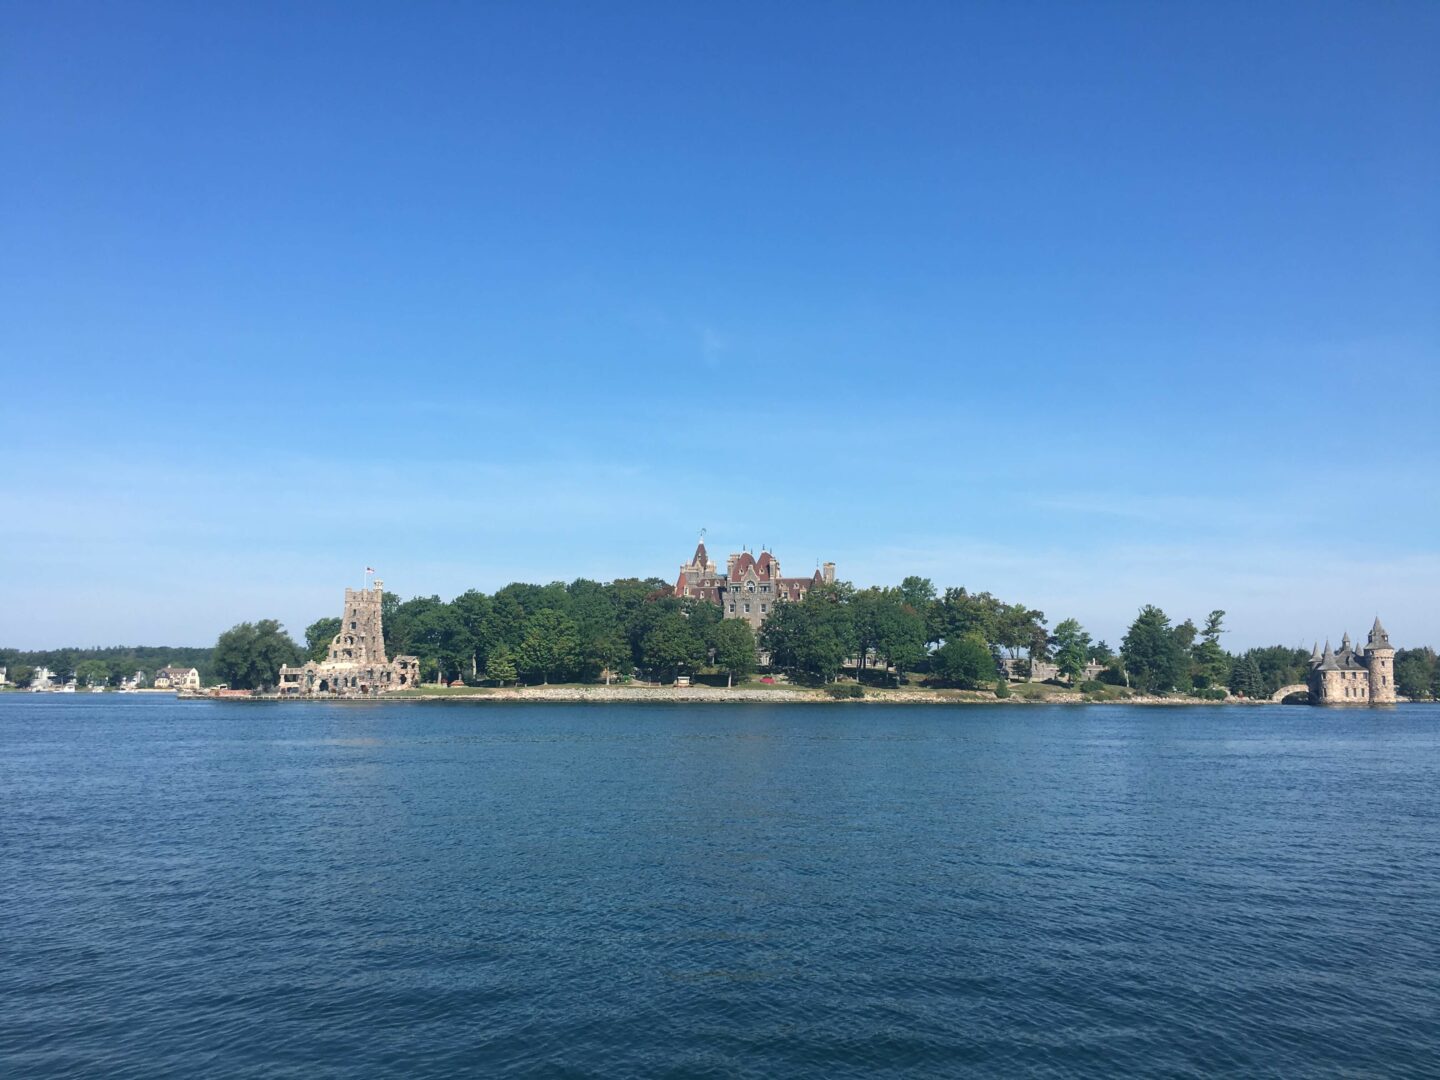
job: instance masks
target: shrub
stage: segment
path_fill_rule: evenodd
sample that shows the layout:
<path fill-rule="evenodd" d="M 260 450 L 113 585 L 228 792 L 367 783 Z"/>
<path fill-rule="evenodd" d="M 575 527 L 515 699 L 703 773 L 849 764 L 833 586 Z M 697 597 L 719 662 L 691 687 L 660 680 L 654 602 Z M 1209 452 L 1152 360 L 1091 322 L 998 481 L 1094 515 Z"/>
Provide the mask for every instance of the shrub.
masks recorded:
<path fill-rule="evenodd" d="M 1108 689 L 1105 683 L 1093 679 L 1081 682 L 1078 688 L 1082 693 L 1091 694 L 1102 694 L 1106 693 Z"/>
<path fill-rule="evenodd" d="M 1193 691 L 1193 696 L 1202 700 L 1211 701 L 1224 701 L 1228 696 L 1224 689 L 1216 688 L 1201 688 Z"/>
<path fill-rule="evenodd" d="M 1007 678 L 1001 677 L 996 682 L 994 691 L 996 699 L 1005 699 L 1011 696 Z"/>
<path fill-rule="evenodd" d="M 825 687 L 825 692 L 830 698 L 839 700 L 850 699 L 858 699 L 864 697 L 864 689 L 856 683 L 836 683 Z"/>
<path fill-rule="evenodd" d="M 945 643 L 932 657 L 932 670 L 946 683 L 965 689 L 979 689 L 988 684 L 996 677 L 996 662 L 989 647 L 981 636 L 971 633 Z"/>

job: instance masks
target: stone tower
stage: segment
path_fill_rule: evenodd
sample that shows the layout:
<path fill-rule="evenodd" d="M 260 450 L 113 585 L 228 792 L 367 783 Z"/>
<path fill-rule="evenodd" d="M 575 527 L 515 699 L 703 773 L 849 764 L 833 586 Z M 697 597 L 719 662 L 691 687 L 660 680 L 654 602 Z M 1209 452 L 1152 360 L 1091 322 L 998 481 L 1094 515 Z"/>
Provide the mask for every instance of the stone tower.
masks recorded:
<path fill-rule="evenodd" d="M 277 690 L 283 696 L 369 696 L 412 687 L 419 683 L 419 659 L 413 656 L 397 656 L 387 661 L 382 627 L 383 583 L 376 579 L 371 589 L 346 589 L 340 632 L 333 637 L 325 662 L 310 661 L 299 667 L 281 666 Z"/>
<path fill-rule="evenodd" d="M 1396 695 L 1393 672 L 1395 651 L 1377 615 L 1370 632 L 1365 651 L 1369 676 L 1370 703 L 1375 704 L 1396 703 Z"/>
<path fill-rule="evenodd" d="M 381 616 L 383 597 L 383 582 L 377 579 L 372 589 L 346 589 L 341 631 L 333 638 L 327 659 L 333 663 L 386 664 Z"/>

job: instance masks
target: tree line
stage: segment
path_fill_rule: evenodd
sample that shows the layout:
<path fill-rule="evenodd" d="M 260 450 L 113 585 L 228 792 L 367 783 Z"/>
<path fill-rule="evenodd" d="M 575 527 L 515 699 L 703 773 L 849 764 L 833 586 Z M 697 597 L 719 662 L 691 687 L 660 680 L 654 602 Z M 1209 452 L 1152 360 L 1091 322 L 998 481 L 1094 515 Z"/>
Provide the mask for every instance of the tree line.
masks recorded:
<path fill-rule="evenodd" d="M 778 603 L 756 636 L 743 620 L 724 619 L 719 604 L 675 596 L 669 583 L 657 578 L 536 584 L 513 583 L 489 595 L 473 589 L 447 602 L 436 596 L 402 599 L 386 592 L 382 610 L 387 655 L 417 655 L 424 681 L 498 685 L 609 681 L 637 676 L 668 682 L 681 674 L 734 681 L 756 671 L 761 662 L 799 682 L 821 686 L 847 674 L 861 682 L 892 685 L 918 679 L 934 685 L 973 689 L 1003 686 L 1000 661 L 1007 658 L 1021 678 L 1052 664 L 1061 682 L 1087 687 L 1087 677 L 1150 694 L 1182 693 L 1221 698 L 1228 691 L 1254 698 L 1304 679 L 1309 664 L 1306 650 L 1276 646 L 1231 655 L 1220 645 L 1225 611 L 1213 610 L 1199 626 L 1189 619 L 1177 624 L 1153 604 L 1142 608 L 1117 649 L 1091 635 L 1072 617 L 1050 626 L 1042 610 L 958 587 L 938 591 L 931 580 L 913 575 L 896 586 L 859 589 L 844 581 L 814 586 L 800 602 Z M 284 656 L 323 660 L 342 620 L 329 616 L 308 626 L 300 647 L 270 623 L 241 624 L 217 642 L 216 667 L 235 686 L 271 686 Z"/>
<path fill-rule="evenodd" d="M 117 687 L 140 672 L 146 681 L 152 680 L 155 672 L 164 667 L 197 668 L 203 681 L 214 681 L 216 674 L 212 662 L 213 649 L 208 647 L 96 646 L 85 648 L 65 648 L 50 650 L 24 650 L 0 648 L 0 665 L 7 669 L 6 680 L 22 688 L 29 686 L 36 670 L 46 668 L 63 683 L 73 677 L 80 685 Z"/>
<path fill-rule="evenodd" d="M 472 589 L 454 598 L 382 596 L 386 653 L 418 656 L 423 681 L 497 685 L 608 681 L 638 676 L 668 683 L 682 674 L 729 684 L 755 673 L 761 662 L 799 682 L 821 685 L 846 675 L 865 683 L 892 684 L 914 681 L 973 690 L 1002 685 L 1001 660 L 1022 677 L 1056 670 L 1060 682 L 1089 689 L 1094 682 L 1125 686 L 1138 693 L 1268 697 L 1281 687 L 1306 680 L 1309 651 L 1277 645 L 1231 654 L 1222 647 L 1225 611 L 1213 610 L 1198 625 L 1188 618 L 1176 624 L 1158 606 L 1143 606 L 1115 649 L 1069 617 L 1050 626 L 1044 611 L 959 587 L 938 591 L 930 579 L 911 575 L 897 586 L 860 589 L 844 582 L 814 586 L 801 601 L 776 604 L 757 636 L 742 619 L 724 619 L 719 604 L 676 596 L 668 582 L 655 578 L 506 585 L 491 595 Z M 41 663 L 64 676 L 88 661 L 105 661 L 95 675 L 113 684 L 139 669 L 153 671 L 164 663 L 197 667 L 207 683 L 217 679 L 237 688 L 273 687 L 281 665 L 324 659 L 342 620 L 329 616 L 311 624 L 298 644 L 275 619 L 239 624 L 222 634 L 213 649 L 95 649 L 24 653 L 0 649 L 0 660 L 16 666 Z M 1396 662 L 1397 690 L 1411 699 L 1440 695 L 1440 674 L 1433 649 L 1400 650 Z"/>

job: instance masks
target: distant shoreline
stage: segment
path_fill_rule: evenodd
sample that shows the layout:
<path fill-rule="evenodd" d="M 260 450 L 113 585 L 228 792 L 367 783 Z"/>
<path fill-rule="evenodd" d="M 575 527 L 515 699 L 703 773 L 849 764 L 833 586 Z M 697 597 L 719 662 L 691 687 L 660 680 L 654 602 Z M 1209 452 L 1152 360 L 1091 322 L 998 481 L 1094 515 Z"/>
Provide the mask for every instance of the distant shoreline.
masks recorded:
<path fill-rule="evenodd" d="M 1232 698 L 1217 702 L 1188 697 L 1137 696 L 1102 700 L 1064 691 L 1034 697 L 1017 693 L 998 699 L 991 690 L 900 690 L 866 689 L 862 698 L 832 698 L 822 690 L 794 688 L 757 689 L 753 688 L 594 686 L 536 687 L 514 688 L 469 688 L 435 692 L 404 691 L 371 697 L 306 697 L 267 695 L 216 697 L 200 694 L 181 694 L 181 699 L 252 702 L 329 702 L 367 704 L 379 702 L 442 702 L 472 704 L 499 703 L 764 704 L 809 705 L 1043 705 L 1250 706 L 1279 705 L 1269 700 Z"/>

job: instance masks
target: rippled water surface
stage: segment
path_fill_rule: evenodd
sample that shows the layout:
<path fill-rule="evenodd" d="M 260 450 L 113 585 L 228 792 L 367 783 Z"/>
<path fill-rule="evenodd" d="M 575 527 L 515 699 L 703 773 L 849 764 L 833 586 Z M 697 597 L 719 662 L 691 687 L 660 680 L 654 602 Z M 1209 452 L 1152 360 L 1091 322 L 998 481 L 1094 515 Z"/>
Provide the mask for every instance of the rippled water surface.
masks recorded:
<path fill-rule="evenodd" d="M 958 1075 L 1440 1075 L 1440 707 L 1381 710 L 1158 708 L 217 704 L 141 696 L 0 696 L 0 1073 L 9 1076 L 444 1076 L 448 1075 L 806 1077 Z"/>

